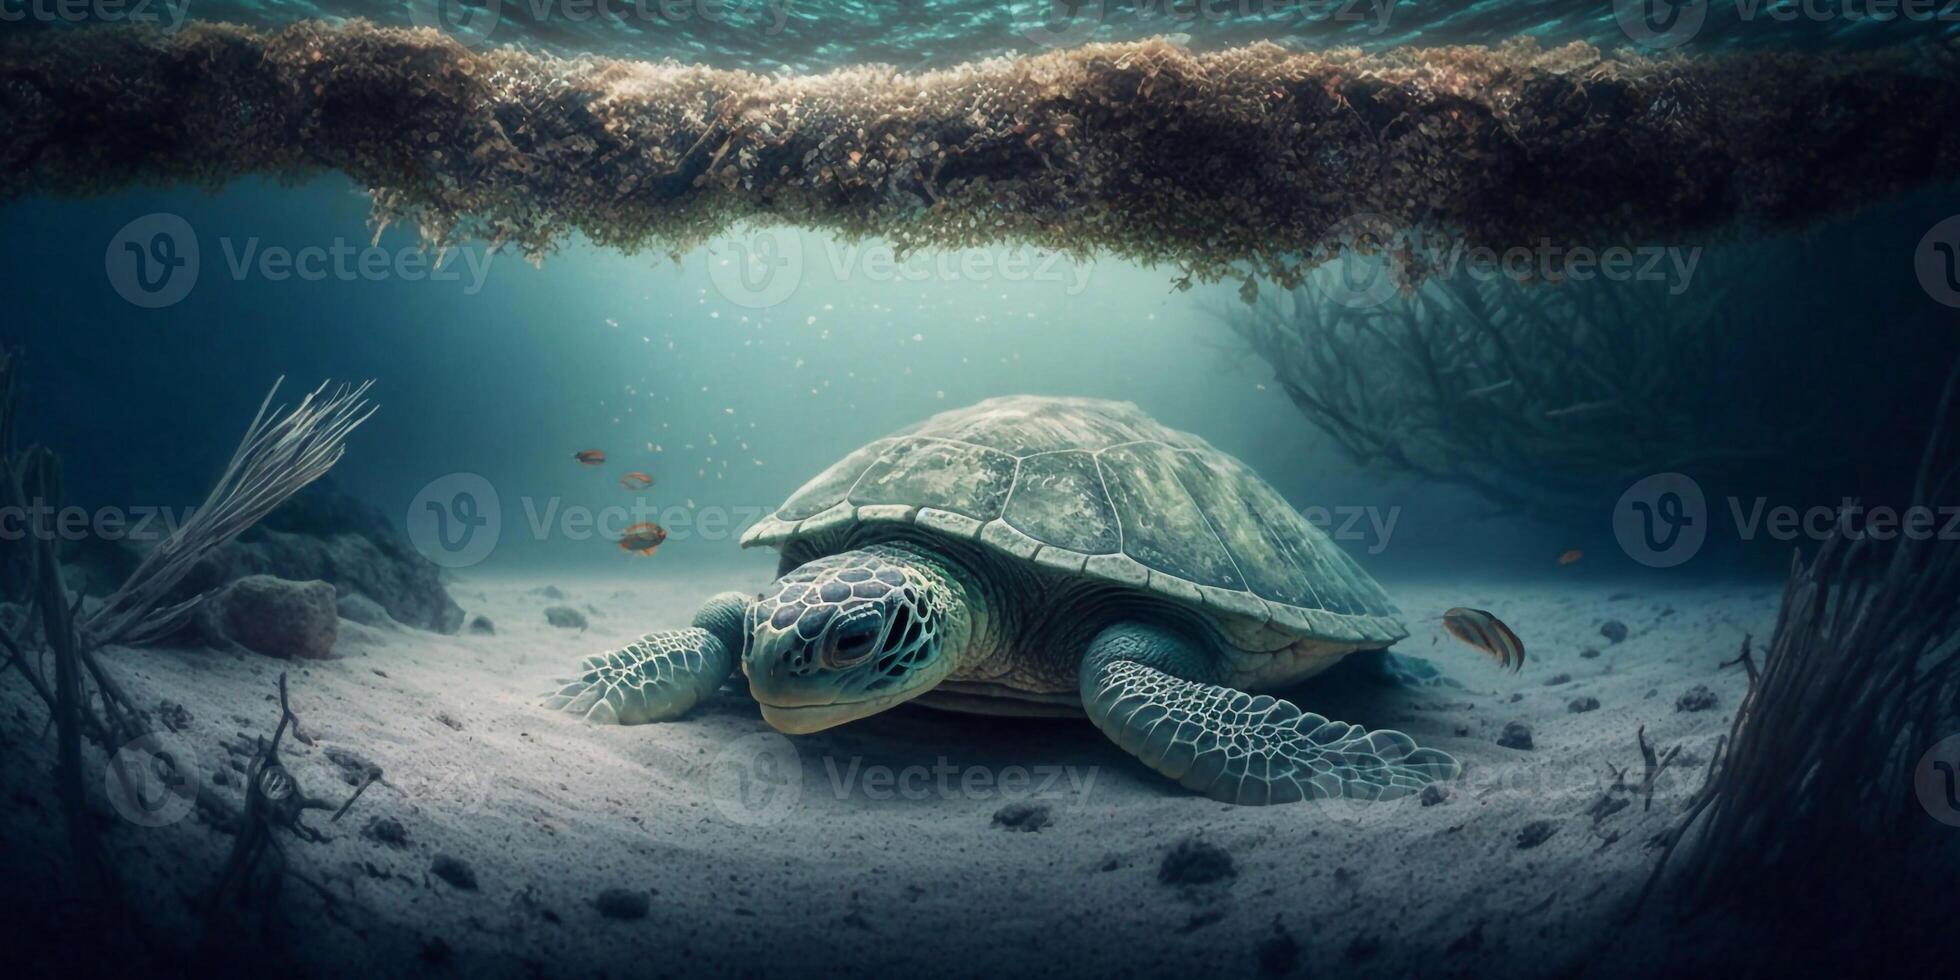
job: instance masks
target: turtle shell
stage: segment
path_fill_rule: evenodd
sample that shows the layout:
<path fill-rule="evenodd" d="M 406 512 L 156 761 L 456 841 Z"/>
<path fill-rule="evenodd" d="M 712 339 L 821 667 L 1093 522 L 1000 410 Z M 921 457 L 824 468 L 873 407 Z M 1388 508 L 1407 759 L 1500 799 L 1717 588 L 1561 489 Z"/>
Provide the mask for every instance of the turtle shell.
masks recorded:
<path fill-rule="evenodd" d="M 971 540 L 1003 555 L 1162 596 L 1301 637 L 1345 643 L 1387 645 L 1408 635 L 1394 606 L 1371 577 L 1247 466 L 1195 436 L 1165 427 L 1128 402 L 1015 395 L 940 414 L 860 449 L 818 475 L 743 535 L 742 546 L 786 546 L 799 539 L 873 523 L 908 523 L 945 537 Z"/>

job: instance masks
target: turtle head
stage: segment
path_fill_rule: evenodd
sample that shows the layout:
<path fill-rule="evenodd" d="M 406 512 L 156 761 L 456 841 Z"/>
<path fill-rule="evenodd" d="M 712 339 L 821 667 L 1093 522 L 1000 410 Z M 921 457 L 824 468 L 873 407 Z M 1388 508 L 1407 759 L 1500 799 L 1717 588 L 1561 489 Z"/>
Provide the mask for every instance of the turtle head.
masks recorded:
<path fill-rule="evenodd" d="M 741 666 L 767 723 L 789 734 L 811 733 L 880 712 L 930 690 L 950 673 L 965 645 L 968 621 L 963 590 L 941 564 L 899 548 L 878 546 L 816 559 L 784 575 L 750 607 L 750 641 Z"/>

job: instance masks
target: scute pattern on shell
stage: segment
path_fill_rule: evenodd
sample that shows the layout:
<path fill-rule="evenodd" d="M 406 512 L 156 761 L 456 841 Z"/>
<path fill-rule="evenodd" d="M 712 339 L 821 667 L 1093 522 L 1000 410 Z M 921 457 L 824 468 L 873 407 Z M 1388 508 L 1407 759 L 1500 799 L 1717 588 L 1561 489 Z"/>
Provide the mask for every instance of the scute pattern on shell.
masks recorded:
<path fill-rule="evenodd" d="M 1355 643 L 1391 643 L 1408 635 L 1394 606 L 1367 573 L 1251 470 L 1198 437 L 1161 426 L 1131 403 L 1015 395 L 948 412 L 859 449 L 806 484 L 777 511 L 744 534 L 742 546 L 779 545 L 853 524 L 906 522 L 948 537 L 970 539 L 1004 555 L 1156 593 L 1224 615 L 1255 620 L 1304 637 Z"/>

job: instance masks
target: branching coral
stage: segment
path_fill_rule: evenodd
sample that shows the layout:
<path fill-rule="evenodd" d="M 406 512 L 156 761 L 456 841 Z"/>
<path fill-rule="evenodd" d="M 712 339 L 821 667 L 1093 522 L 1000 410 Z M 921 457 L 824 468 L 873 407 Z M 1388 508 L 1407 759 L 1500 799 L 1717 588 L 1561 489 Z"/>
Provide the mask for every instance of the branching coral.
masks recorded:
<path fill-rule="evenodd" d="M 328 391 L 325 385 L 304 397 L 294 409 L 266 415 L 279 386 L 273 385 L 224 472 L 203 503 L 186 522 L 152 551 L 113 594 L 81 625 L 93 645 L 146 642 L 174 631 L 198 599 L 161 607 L 164 600 L 198 561 L 251 527 L 294 494 L 326 473 L 343 454 L 345 438 L 374 411 L 365 396 L 371 384 Z"/>
<path fill-rule="evenodd" d="M 885 235 L 903 247 L 953 248 L 1010 241 L 1180 265 L 1203 279 L 1258 274 L 1292 286 L 1304 271 L 1345 247 L 1344 220 L 1364 211 L 1495 247 L 1706 237 L 1739 224 L 1797 226 L 1960 173 L 1960 90 L 1951 46 L 1825 57 L 1791 53 L 1658 59 L 1603 54 L 1581 43 L 1546 51 L 1527 41 L 1489 48 L 1298 52 L 1263 43 L 1198 55 L 1164 41 L 1097 45 L 910 75 L 870 65 L 809 76 L 777 76 L 590 57 L 567 60 L 507 49 L 472 51 L 435 32 L 385 29 L 359 22 L 300 24 L 276 33 L 202 24 L 170 36 L 127 29 L 47 32 L 0 46 L 0 201 L 29 193 L 82 194 L 153 181 L 221 182 L 243 175 L 340 170 L 374 190 L 380 219 L 415 221 L 436 240 L 474 233 L 539 254 L 573 231 L 610 246 L 683 249 L 743 220 L 797 223 L 851 236 Z"/>

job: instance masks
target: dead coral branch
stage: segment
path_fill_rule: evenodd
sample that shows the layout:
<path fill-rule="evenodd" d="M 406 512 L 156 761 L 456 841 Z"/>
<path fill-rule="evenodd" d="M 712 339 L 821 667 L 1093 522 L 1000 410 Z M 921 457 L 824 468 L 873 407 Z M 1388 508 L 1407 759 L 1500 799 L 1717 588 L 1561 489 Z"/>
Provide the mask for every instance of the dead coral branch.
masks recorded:
<path fill-rule="evenodd" d="M 197 599 L 163 607 L 162 602 L 200 559 L 244 532 L 294 494 L 326 473 L 343 455 L 345 438 L 375 410 L 365 397 L 372 382 L 349 388 L 344 385 L 329 391 L 325 385 L 304 397 L 289 413 L 282 407 L 267 414 L 279 385 L 274 383 L 223 474 L 193 516 L 152 551 L 131 575 L 82 626 L 94 645 L 141 643 L 166 635 L 178 627 Z"/>

